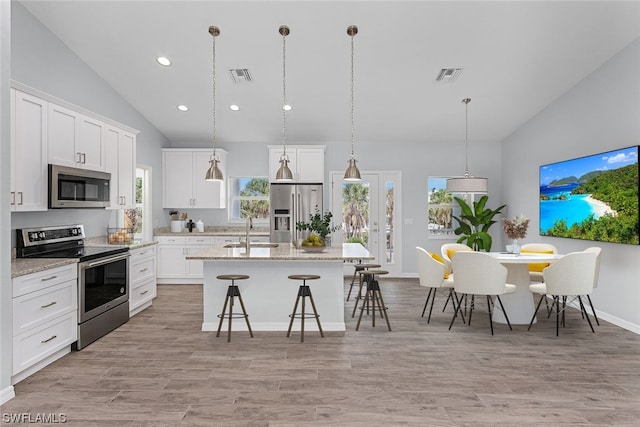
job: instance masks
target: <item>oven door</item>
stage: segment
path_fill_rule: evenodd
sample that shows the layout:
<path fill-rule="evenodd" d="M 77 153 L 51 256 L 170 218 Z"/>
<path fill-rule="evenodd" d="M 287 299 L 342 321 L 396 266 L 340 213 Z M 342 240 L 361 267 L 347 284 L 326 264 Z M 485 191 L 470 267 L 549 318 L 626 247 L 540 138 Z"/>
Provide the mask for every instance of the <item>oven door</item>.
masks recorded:
<path fill-rule="evenodd" d="M 127 301 L 129 297 L 129 253 L 78 263 L 79 324 L 105 312 L 114 307 Z"/>

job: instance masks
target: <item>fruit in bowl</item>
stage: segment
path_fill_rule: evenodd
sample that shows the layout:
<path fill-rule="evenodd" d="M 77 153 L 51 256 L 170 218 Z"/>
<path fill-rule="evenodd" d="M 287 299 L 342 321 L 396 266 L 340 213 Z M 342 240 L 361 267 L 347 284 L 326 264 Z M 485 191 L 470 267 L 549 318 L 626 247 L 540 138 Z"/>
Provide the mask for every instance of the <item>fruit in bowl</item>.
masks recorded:
<path fill-rule="evenodd" d="M 315 234 L 311 234 L 311 235 L 306 238 L 308 239 L 303 240 L 302 245 L 304 247 L 321 247 L 325 246 L 325 243 L 319 235 Z"/>

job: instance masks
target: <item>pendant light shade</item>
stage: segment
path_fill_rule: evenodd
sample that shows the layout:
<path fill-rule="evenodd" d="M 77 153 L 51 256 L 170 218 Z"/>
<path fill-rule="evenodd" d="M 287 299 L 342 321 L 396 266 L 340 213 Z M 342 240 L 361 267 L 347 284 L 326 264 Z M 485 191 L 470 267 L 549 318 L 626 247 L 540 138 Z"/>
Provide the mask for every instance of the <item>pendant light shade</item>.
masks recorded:
<path fill-rule="evenodd" d="M 446 187 L 447 192 L 452 193 L 486 194 L 488 191 L 488 182 L 487 178 L 477 177 L 470 176 L 468 165 L 468 105 L 471 100 L 470 98 L 466 98 L 461 101 L 465 104 L 465 174 L 461 177 L 447 178 Z"/>
<path fill-rule="evenodd" d="M 357 26 L 352 25 L 347 28 L 347 33 L 351 38 L 351 154 L 345 174 L 343 179 L 346 181 L 360 181 L 361 177 L 360 172 L 357 166 L 354 151 L 354 77 L 354 38 L 358 31 Z"/>
<path fill-rule="evenodd" d="M 286 152 L 286 114 L 289 109 L 286 100 L 286 36 L 290 34 L 289 26 L 281 25 L 278 30 L 282 37 L 282 86 L 283 90 L 282 97 L 282 138 L 283 152 L 279 159 L 280 166 L 276 174 L 275 180 L 280 182 L 293 181 L 293 174 L 288 166 L 289 158 Z"/>
<path fill-rule="evenodd" d="M 206 172 L 205 181 L 223 181 L 224 177 L 222 172 L 218 165 L 219 160 L 216 154 L 216 75 L 216 50 L 215 39 L 220 33 L 220 29 L 215 26 L 209 26 L 209 32 L 213 38 L 212 57 L 212 64 L 213 62 L 212 71 L 212 82 L 213 80 L 212 88 L 213 112 L 212 116 L 213 134 L 212 142 L 213 152 L 210 162 L 210 166 Z"/>

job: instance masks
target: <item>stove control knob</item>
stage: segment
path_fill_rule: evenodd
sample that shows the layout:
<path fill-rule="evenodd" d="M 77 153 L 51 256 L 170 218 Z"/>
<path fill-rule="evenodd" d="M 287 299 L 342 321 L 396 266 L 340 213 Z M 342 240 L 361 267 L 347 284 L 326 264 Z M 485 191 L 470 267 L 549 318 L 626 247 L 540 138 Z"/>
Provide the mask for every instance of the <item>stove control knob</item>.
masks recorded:
<path fill-rule="evenodd" d="M 29 233 L 29 240 L 32 241 L 37 241 L 38 239 L 38 233 L 36 232 L 31 232 L 33 233 Z"/>
<path fill-rule="evenodd" d="M 71 230 L 71 234 L 75 236 L 76 234 L 77 236 L 78 232 L 77 228 L 72 228 Z"/>
<path fill-rule="evenodd" d="M 46 238 L 46 234 L 44 231 L 39 233 L 39 237 L 42 239 L 45 239 Z"/>

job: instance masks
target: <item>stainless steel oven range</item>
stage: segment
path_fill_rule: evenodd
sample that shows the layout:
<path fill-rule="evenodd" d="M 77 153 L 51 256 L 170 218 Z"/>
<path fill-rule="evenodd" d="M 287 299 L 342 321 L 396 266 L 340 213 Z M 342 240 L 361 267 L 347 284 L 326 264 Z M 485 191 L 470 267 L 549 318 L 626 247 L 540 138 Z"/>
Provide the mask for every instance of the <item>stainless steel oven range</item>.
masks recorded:
<path fill-rule="evenodd" d="M 16 250 L 18 258 L 78 258 L 78 341 L 72 348 L 79 350 L 125 323 L 129 320 L 129 256 L 128 247 L 114 246 L 85 246 L 84 241 L 85 235 L 83 225 L 60 226 L 20 229 L 16 230 L 17 234 Z"/>

